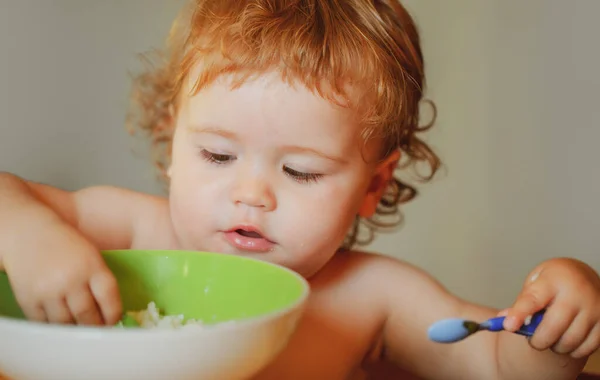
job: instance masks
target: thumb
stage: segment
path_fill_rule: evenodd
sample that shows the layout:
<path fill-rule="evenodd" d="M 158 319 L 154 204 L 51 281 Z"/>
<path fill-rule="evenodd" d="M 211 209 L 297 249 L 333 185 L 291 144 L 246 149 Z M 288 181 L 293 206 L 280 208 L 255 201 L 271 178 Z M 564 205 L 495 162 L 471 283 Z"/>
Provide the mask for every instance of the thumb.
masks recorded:
<path fill-rule="evenodd" d="M 503 309 L 499 311 L 498 312 L 496 316 L 499 317 L 505 317 L 507 316 L 509 311 L 510 311 L 510 308 L 506 308 L 504 309 Z"/>
<path fill-rule="evenodd" d="M 515 301 L 512 307 L 508 309 L 504 323 L 504 328 L 509 331 L 516 331 L 525 322 L 526 318 L 546 307 L 553 299 L 556 293 L 550 285 L 541 279 L 538 280 L 526 286 L 519 295 Z"/>

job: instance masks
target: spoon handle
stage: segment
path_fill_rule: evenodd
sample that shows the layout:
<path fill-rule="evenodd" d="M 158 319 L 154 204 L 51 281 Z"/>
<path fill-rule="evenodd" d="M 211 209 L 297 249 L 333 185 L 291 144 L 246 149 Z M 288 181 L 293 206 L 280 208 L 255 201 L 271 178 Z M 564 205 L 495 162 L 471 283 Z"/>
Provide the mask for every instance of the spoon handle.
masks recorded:
<path fill-rule="evenodd" d="M 545 310 L 541 310 L 532 315 L 531 321 L 527 324 L 524 324 L 516 331 L 514 333 L 526 336 L 532 336 L 541 321 L 542 321 Z M 484 329 L 491 331 L 504 331 L 503 323 L 506 317 L 495 317 L 497 318 L 492 318 L 482 323 L 481 326 Z"/>

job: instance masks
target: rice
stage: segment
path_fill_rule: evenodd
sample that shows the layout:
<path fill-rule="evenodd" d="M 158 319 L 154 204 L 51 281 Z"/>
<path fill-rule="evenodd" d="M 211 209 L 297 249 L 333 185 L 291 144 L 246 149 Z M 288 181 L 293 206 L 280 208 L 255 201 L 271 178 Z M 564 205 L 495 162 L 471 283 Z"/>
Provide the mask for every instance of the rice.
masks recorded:
<path fill-rule="evenodd" d="M 154 302 L 150 302 L 145 310 L 134 311 L 130 311 L 125 314 L 134 319 L 141 328 L 164 329 L 177 329 L 186 326 L 191 326 L 202 327 L 203 323 L 194 319 L 185 320 L 184 315 L 181 314 L 177 315 L 162 315 Z M 120 324 L 122 327 L 122 322 Z"/>

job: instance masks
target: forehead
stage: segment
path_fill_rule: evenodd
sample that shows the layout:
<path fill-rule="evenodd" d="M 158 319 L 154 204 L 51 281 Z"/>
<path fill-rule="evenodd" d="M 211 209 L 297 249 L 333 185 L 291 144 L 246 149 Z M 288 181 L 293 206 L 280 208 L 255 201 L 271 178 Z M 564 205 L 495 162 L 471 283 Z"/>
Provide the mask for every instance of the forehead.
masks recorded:
<path fill-rule="evenodd" d="M 312 133 L 319 131 L 349 138 L 358 136 L 361 129 L 351 108 L 336 104 L 301 85 L 287 83 L 275 75 L 263 75 L 244 82 L 238 87 L 232 89 L 232 80 L 229 76 L 220 78 L 194 95 L 187 98 L 187 112 L 190 124 L 206 123 L 233 128 L 243 124 L 246 128 L 263 129 L 272 132 L 282 132 L 299 128 Z"/>
<path fill-rule="evenodd" d="M 352 106 L 355 100 L 345 98 L 325 83 L 318 90 L 309 89 L 298 81 L 292 82 L 284 80 L 279 72 L 262 73 L 241 80 L 238 74 L 220 75 L 194 92 L 194 86 L 201 72 L 197 67 L 188 78 L 179 100 L 179 115 L 182 122 L 177 124 L 200 129 L 210 128 L 227 129 L 256 138 L 268 136 L 271 142 L 289 143 L 290 140 L 307 145 L 329 147 L 348 154 L 356 152 L 359 160 L 376 161 L 380 155 L 382 141 L 379 137 L 364 139 L 364 129 L 357 116 L 357 112 Z M 343 92 L 352 95 L 352 88 L 346 87 Z"/>

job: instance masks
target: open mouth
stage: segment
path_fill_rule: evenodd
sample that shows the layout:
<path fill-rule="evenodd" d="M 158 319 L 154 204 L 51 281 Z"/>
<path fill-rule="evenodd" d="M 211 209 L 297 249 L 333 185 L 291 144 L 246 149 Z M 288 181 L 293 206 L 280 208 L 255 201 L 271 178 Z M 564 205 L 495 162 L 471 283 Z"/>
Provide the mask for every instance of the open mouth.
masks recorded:
<path fill-rule="evenodd" d="M 276 245 L 276 243 L 272 241 L 257 228 L 250 226 L 241 225 L 224 232 L 225 239 L 237 250 L 253 252 L 271 252 Z"/>
<path fill-rule="evenodd" d="M 248 231 L 241 229 L 236 229 L 235 232 L 245 237 L 251 238 L 255 238 L 259 239 L 264 238 L 260 233 L 253 231 Z"/>

